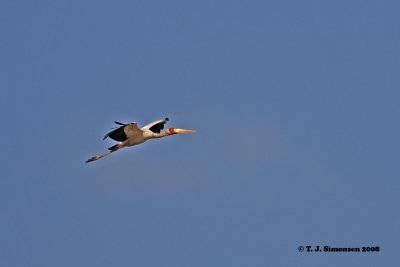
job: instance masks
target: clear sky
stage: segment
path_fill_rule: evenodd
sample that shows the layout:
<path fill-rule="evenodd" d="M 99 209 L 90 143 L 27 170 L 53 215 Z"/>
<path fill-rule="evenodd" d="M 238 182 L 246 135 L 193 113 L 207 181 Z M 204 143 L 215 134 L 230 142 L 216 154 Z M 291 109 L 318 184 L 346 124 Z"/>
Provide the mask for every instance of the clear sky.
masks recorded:
<path fill-rule="evenodd" d="M 264 1 L 144 1 L 119 0 L 105 1 L 2 0 L 0 4 L 0 108 L 2 148 L 1 152 L 0 207 L 0 266 L 171 266 L 176 267 L 239 266 L 393 266 L 399 262 L 400 238 L 399 106 L 400 94 L 400 1 L 337 0 L 333 1 L 308 0 Z M 124 122 L 137 121 L 139 126 L 169 116 L 168 127 L 195 129 L 199 134 L 169 137 L 124 150 L 90 164 L 83 163 L 88 158 L 105 150 L 114 142 L 101 140 L 115 120 Z M 297 251 L 300 245 L 312 245 L 344 247 L 380 246 L 380 253 L 306 253 Z"/>

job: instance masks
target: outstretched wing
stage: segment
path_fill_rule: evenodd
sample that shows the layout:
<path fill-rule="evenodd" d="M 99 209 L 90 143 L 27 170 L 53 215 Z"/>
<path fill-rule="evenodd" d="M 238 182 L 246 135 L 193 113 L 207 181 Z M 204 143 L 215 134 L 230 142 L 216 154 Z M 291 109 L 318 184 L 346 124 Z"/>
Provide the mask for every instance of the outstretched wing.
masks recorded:
<path fill-rule="evenodd" d="M 103 139 L 104 140 L 108 137 L 116 141 L 122 142 L 123 141 L 127 139 L 126 132 L 125 134 L 124 127 L 125 129 L 126 125 L 124 125 L 106 134 Z"/>
<path fill-rule="evenodd" d="M 118 124 L 122 125 L 124 126 L 119 127 L 108 133 L 104 136 L 103 140 L 107 138 L 108 137 L 116 141 L 121 142 L 125 141 L 129 137 L 141 132 L 141 130 L 137 127 L 136 123 L 124 124 L 115 122 Z"/>
<path fill-rule="evenodd" d="M 170 119 L 166 118 L 163 120 L 159 120 L 151 123 L 147 125 L 142 128 L 143 130 L 147 130 L 147 129 L 155 133 L 160 133 L 164 128 L 164 124 L 166 124 L 168 120 Z"/>

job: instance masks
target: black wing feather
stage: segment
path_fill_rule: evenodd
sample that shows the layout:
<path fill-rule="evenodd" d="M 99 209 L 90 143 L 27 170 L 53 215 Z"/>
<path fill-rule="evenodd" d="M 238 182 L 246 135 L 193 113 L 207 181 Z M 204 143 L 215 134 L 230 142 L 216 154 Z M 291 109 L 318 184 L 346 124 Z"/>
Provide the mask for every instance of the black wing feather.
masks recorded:
<path fill-rule="evenodd" d="M 108 133 L 104 136 L 103 140 L 109 137 L 114 140 L 117 141 L 122 142 L 126 140 L 127 138 L 127 136 L 124 130 L 124 129 L 126 125 L 124 125 Z"/>
<path fill-rule="evenodd" d="M 149 128 L 149 130 L 155 133 L 160 133 L 162 129 L 163 131 L 164 127 L 164 124 L 170 119 L 166 118 L 165 119 L 165 120 L 157 124 L 156 124 Z"/>

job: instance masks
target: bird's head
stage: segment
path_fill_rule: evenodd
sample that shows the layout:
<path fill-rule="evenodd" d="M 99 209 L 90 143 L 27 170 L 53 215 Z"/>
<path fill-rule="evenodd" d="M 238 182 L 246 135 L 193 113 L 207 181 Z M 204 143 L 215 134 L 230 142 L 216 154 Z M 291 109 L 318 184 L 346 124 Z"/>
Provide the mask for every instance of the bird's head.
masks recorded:
<path fill-rule="evenodd" d="M 196 133 L 196 131 L 192 130 L 183 129 L 175 128 L 170 128 L 165 131 L 170 135 L 175 134 L 181 134 Z"/>

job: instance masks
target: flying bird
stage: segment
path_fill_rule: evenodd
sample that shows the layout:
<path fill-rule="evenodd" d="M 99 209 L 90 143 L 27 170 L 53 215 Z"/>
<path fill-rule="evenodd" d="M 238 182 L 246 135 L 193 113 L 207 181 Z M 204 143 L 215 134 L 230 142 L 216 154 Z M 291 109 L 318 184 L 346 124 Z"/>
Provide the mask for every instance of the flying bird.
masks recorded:
<path fill-rule="evenodd" d="M 113 130 L 105 135 L 103 139 L 110 138 L 114 140 L 120 142 L 115 145 L 108 148 L 108 151 L 100 155 L 94 156 L 85 161 L 88 163 L 100 159 L 125 147 L 130 147 L 136 145 L 141 144 L 150 139 L 160 138 L 176 134 L 196 133 L 196 131 L 192 130 L 173 128 L 169 128 L 162 132 L 164 125 L 170 120 L 167 118 L 155 121 L 141 128 L 138 128 L 137 123 L 134 122 L 126 124 L 116 121 L 114 123 L 120 126 L 113 128 Z"/>

